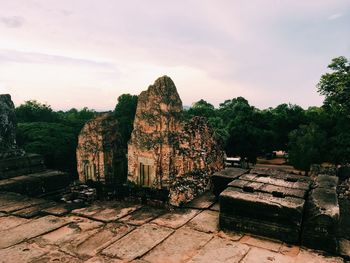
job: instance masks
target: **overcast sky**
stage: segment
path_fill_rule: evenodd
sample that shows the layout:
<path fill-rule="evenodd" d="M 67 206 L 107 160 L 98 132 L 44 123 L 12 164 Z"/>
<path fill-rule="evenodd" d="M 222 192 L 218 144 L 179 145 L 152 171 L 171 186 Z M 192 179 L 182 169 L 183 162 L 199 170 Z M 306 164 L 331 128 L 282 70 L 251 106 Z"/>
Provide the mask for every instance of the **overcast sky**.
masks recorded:
<path fill-rule="evenodd" d="M 318 95 L 316 85 L 332 58 L 342 55 L 350 59 L 350 0 L 245 0 L 172 0 L 126 0 L 0 0 L 0 93 L 10 93 L 16 105 L 26 100 L 35 99 L 49 104 L 55 109 L 81 108 L 85 106 L 99 110 L 109 110 L 114 108 L 118 96 L 124 93 L 138 94 L 152 84 L 157 77 L 167 75 L 173 79 L 185 106 L 204 98 L 216 106 L 227 99 L 243 96 L 253 105 L 259 108 L 274 107 L 287 101 L 305 107 L 322 104 L 323 98 Z"/>

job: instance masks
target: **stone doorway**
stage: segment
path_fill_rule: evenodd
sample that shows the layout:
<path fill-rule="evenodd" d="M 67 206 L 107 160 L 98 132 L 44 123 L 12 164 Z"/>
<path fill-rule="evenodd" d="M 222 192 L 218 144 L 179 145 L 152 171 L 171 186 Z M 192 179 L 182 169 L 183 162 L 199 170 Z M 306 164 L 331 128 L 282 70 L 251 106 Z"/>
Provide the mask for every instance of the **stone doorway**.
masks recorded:
<path fill-rule="evenodd" d="M 139 165 L 139 185 L 141 186 L 150 187 L 152 184 L 152 175 L 151 177 L 152 169 L 153 169 L 152 165 L 149 165 L 141 163 Z"/>

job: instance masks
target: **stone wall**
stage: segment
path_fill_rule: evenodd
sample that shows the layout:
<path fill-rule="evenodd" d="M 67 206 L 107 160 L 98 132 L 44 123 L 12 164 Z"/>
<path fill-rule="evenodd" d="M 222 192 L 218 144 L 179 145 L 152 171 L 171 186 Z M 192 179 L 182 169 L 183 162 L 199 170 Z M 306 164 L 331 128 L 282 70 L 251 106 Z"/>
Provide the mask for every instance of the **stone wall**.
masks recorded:
<path fill-rule="evenodd" d="M 136 185 L 159 189 L 168 189 L 170 192 L 169 196 L 171 204 L 177 205 L 189 201 L 206 189 L 209 182 L 209 176 L 214 172 L 223 168 L 223 152 L 219 149 L 205 118 L 195 117 L 188 122 L 183 121 L 182 102 L 178 94 L 174 83 L 169 77 L 165 76 L 156 80 L 154 84 L 140 94 L 131 139 L 128 145 L 128 180 Z"/>
<path fill-rule="evenodd" d="M 125 165 L 125 150 L 121 148 L 121 144 L 120 137 L 118 133 L 118 124 L 112 113 L 104 113 L 87 122 L 81 131 L 78 138 L 77 155 L 77 168 L 80 182 L 85 182 L 89 180 L 109 184 L 116 184 L 123 180 L 126 168 Z"/>
<path fill-rule="evenodd" d="M 14 108 L 15 108 L 13 103 L 9 94 L 2 94 L 4 95 L 0 95 L 0 152 L 2 152 L 16 148 L 15 146 L 16 144 L 15 137 L 16 139 L 16 120 Z"/>

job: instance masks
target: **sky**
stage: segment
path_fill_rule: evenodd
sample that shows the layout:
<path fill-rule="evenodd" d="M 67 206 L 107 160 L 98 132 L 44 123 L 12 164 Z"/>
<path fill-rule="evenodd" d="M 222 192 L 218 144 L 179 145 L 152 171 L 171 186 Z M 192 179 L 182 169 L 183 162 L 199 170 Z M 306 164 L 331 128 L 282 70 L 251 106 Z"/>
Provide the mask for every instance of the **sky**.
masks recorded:
<path fill-rule="evenodd" d="M 333 58 L 341 55 L 350 59 L 350 0 L 219 0 L 146 0 L 0 0 L 0 93 L 10 93 L 16 105 L 32 99 L 51 105 L 54 110 L 87 107 L 101 111 L 114 109 L 118 96 L 124 93 L 138 94 L 152 84 L 159 76 L 167 75 L 174 81 L 184 105 L 190 105 L 202 98 L 216 106 L 228 99 L 243 96 L 253 105 L 261 109 L 287 103 L 297 104 L 305 108 L 322 105 L 323 97 L 318 94 L 316 86 L 322 74 L 327 73 L 327 66 Z"/>

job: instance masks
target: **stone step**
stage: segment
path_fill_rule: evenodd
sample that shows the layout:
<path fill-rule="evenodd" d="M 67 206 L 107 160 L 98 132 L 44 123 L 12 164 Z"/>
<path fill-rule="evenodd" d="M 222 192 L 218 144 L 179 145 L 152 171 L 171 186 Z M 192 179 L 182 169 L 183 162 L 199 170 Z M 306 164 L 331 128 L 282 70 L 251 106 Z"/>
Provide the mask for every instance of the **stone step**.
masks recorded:
<path fill-rule="evenodd" d="M 0 191 L 14 192 L 31 196 L 36 196 L 45 194 L 66 187 L 70 183 L 70 179 L 68 174 L 63 172 L 52 170 L 46 170 L 41 172 L 25 175 L 19 176 L 4 180 L 0 180 Z"/>
<path fill-rule="evenodd" d="M 248 172 L 249 171 L 244 169 L 238 168 L 227 168 L 215 173 L 211 176 L 211 180 L 213 185 L 213 192 L 216 197 L 218 197 L 222 191 L 226 189 L 227 185 L 235 179 Z"/>
<path fill-rule="evenodd" d="M 12 178 L 17 176 L 29 174 L 39 172 L 45 170 L 44 160 L 42 156 L 37 154 L 27 154 L 23 156 L 22 156 L 5 159 L 0 160 L 0 179 L 5 179 Z"/>

